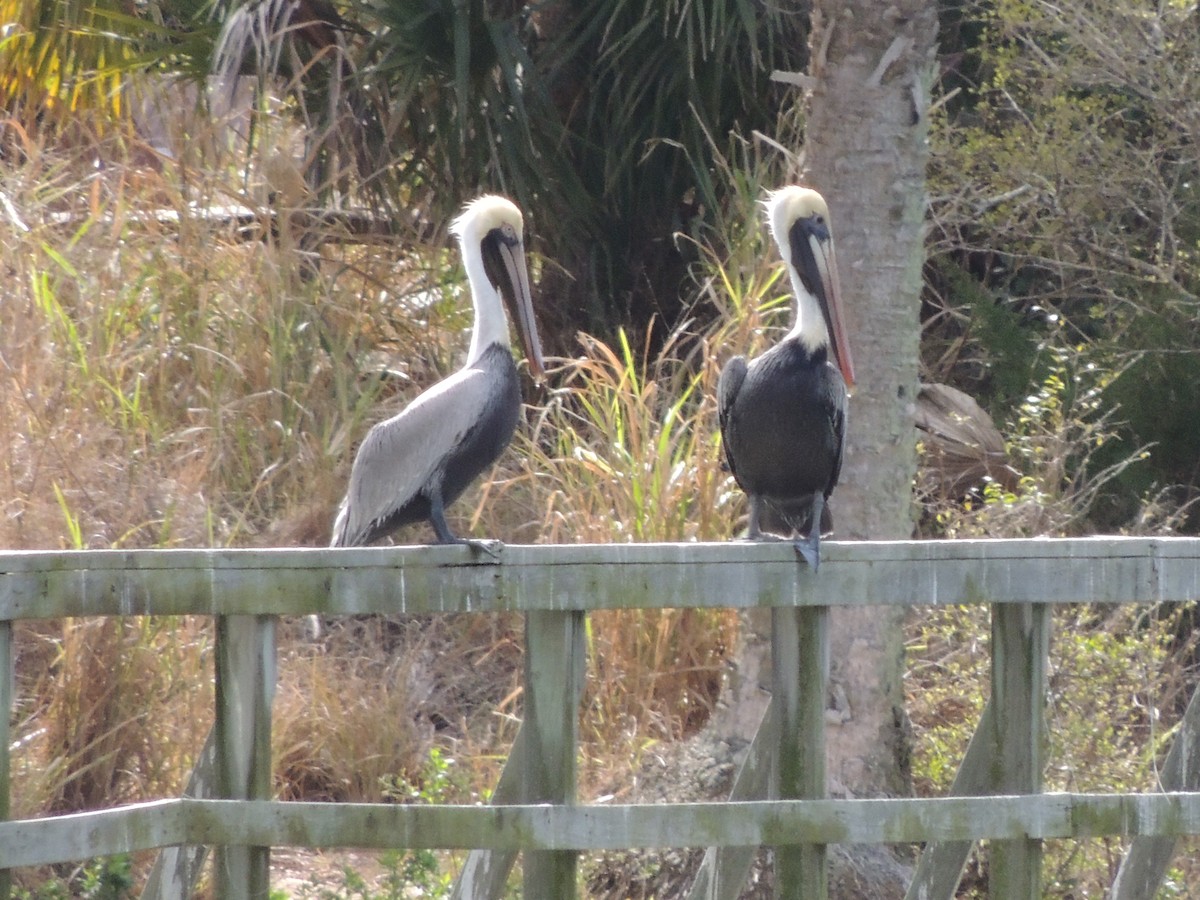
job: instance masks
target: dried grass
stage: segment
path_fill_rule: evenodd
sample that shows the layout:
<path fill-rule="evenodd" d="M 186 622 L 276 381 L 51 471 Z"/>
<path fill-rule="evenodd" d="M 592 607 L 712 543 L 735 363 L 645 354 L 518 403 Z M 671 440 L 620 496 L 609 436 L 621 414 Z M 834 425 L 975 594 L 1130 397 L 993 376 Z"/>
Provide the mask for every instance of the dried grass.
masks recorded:
<path fill-rule="evenodd" d="M 233 198 L 252 204 L 256 191 L 215 166 L 184 169 L 113 142 L 52 151 L 14 132 L 19 152 L 0 176 L 0 248 L 8 273 L 0 320 L 0 543 L 11 548 L 323 545 L 355 444 L 370 426 L 453 368 L 465 348 L 469 323 L 450 255 L 436 248 L 398 260 L 393 248 L 325 246 L 316 278 L 300 278 L 296 242 L 252 242 L 195 211 L 194 205 Z M 560 361 L 546 394 L 535 395 L 511 452 L 452 510 L 470 533 L 516 542 L 719 540 L 732 536 L 745 503 L 721 465 L 713 398 L 719 369 L 732 351 L 753 354 L 771 340 L 790 310 L 758 225 L 748 214 L 720 260 L 707 254 L 699 300 L 712 327 L 685 326 L 658 349 L 580 336 L 580 357 Z M 395 777 L 416 778 L 433 744 L 449 746 L 464 773 L 463 799 L 476 799 L 494 782 L 520 717 L 521 637 L 516 616 L 395 619 L 377 617 L 331 622 L 321 642 L 308 642 L 295 624 L 284 628 L 274 735 L 278 795 L 314 799 L 377 800 Z M 15 727 L 14 812 L 27 815 L 179 794 L 212 710 L 209 623 L 201 619 L 23 623 L 17 634 L 18 707 Z M 614 783 L 654 741 L 685 738 L 705 723 L 735 637 L 736 617 L 720 611 L 609 612 L 589 617 L 589 682 L 583 710 L 584 786 Z M 914 625 L 910 693 L 923 788 L 944 787 L 984 687 L 983 623 L 969 616 Z M 1027 433 L 1054 458 L 1028 476 L 1037 493 L 1000 499 L 982 514 L 945 507 L 950 532 L 973 535 L 1012 525 L 1078 527 L 1081 489 L 1062 457 L 1101 430 L 1048 403 Z M 1156 651 L 1139 651 L 1135 680 L 1157 670 L 1156 697 L 1169 697 L 1187 678 Z M 1087 721 L 1108 711 L 1080 706 L 1086 691 L 1062 672 L 1057 710 Z M 1123 740 L 1107 748 L 1138 757 L 1111 778 L 1142 778 L 1149 752 Z M 1071 771 L 1086 772 L 1104 748 L 1087 745 Z M 169 225 L 144 213 L 166 207 L 179 214 Z M 427 541 L 425 526 L 413 526 L 400 540 Z"/>
<path fill-rule="evenodd" d="M 24 227 L 0 231 L 11 273 L 0 316 L 0 483 L 6 485 L 0 544 L 15 549 L 324 544 L 355 444 L 368 427 L 452 369 L 465 348 L 469 323 L 455 258 L 438 249 L 397 260 L 393 248 L 325 246 L 317 278 L 299 278 L 295 242 L 245 241 L 233 226 L 196 212 L 196 204 L 253 200 L 254 190 L 204 168 L 184 170 L 113 141 L 59 151 L 30 144 L 0 183 Z M 722 346 L 743 339 L 680 332 L 658 353 L 583 338 L 581 358 L 562 361 L 551 392 L 532 408 L 514 450 L 455 507 L 472 532 L 514 541 L 723 539 L 740 498 L 720 466 L 712 399 Z M 491 783 L 520 717 L 520 623 L 512 617 L 395 620 L 380 618 L 331 622 L 321 642 L 306 642 L 297 625 L 284 628 L 274 736 L 278 790 L 283 797 L 378 800 L 386 779 L 418 773 L 433 742 L 451 745 L 478 785 Z M 27 625 L 19 632 L 18 808 L 25 813 L 84 808 L 178 793 L 212 714 L 208 624 L 203 620 L 129 620 Z M 601 769 L 617 764 L 626 746 L 686 735 L 701 725 L 715 698 L 735 619 L 719 612 L 620 612 L 594 617 L 589 631 L 595 667 L 586 700 L 586 753 Z M 399 540 L 428 540 L 424 526 L 413 526 Z M 175 218 L 147 215 L 165 207 Z"/>

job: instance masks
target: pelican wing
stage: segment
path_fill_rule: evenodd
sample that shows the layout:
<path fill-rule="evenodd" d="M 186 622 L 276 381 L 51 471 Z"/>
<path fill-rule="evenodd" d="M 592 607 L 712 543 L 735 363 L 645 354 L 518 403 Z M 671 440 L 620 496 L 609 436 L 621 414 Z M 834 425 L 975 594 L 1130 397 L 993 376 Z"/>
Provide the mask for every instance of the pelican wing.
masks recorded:
<path fill-rule="evenodd" d="M 744 356 L 738 356 L 729 360 L 721 372 L 718 383 L 718 417 L 725 457 L 731 471 L 736 475 L 736 466 L 730 446 L 730 434 L 733 405 L 744 381 L 748 370 L 748 365 Z"/>
<path fill-rule="evenodd" d="M 489 400 L 491 389 L 487 373 L 479 368 L 469 367 L 432 386 L 397 415 L 372 427 L 356 455 L 346 496 L 334 527 L 333 545 L 350 546 L 358 544 L 373 527 L 404 506 L 438 477 L 450 452 L 462 442 L 466 434 L 478 421 Z"/>
<path fill-rule="evenodd" d="M 830 480 L 824 492 L 827 499 L 839 481 L 844 453 L 848 411 L 848 389 L 837 367 L 831 364 L 830 368 L 834 377 L 830 378 L 829 396 L 831 415 L 831 423 L 836 443 L 836 452 Z"/>

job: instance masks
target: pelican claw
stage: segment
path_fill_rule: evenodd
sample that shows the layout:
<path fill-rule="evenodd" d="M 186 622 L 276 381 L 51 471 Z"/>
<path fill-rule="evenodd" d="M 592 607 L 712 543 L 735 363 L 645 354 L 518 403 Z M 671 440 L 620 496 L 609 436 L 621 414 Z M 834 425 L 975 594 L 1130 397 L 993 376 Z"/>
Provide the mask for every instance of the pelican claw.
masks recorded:
<path fill-rule="evenodd" d="M 461 542 L 468 547 L 475 553 L 482 553 L 489 556 L 494 560 L 499 560 L 505 544 L 502 541 L 494 539 L 462 539 Z"/>

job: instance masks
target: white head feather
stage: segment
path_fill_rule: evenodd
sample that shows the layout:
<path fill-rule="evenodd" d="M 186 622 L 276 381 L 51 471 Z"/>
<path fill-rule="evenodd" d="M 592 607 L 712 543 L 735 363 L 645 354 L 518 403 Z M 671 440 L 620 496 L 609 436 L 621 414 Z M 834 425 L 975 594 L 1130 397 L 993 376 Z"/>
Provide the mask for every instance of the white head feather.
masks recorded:
<path fill-rule="evenodd" d="M 827 204 L 822 195 L 812 189 L 796 185 L 790 185 L 770 193 L 764 204 L 772 235 L 787 268 L 797 302 L 797 315 L 795 324 L 788 336 L 798 338 L 810 349 L 829 344 L 830 337 L 816 300 L 802 282 L 792 256 L 790 233 L 795 223 L 802 218 L 815 218 L 824 224 L 832 237 Z M 829 257 L 831 262 L 833 252 L 830 248 Z"/>
<path fill-rule="evenodd" d="M 488 277 L 484 266 L 481 248 L 484 237 L 497 228 L 513 230 L 519 242 L 523 239 L 523 217 L 518 207 L 506 198 L 496 195 L 484 195 L 469 203 L 450 226 L 450 232 L 458 238 L 472 296 L 475 318 L 472 339 L 466 365 L 471 366 L 492 342 L 510 347 L 509 329 L 502 298 Z"/>
<path fill-rule="evenodd" d="M 518 238 L 523 238 L 523 217 L 518 207 L 507 198 L 497 195 L 482 195 L 466 205 L 460 215 L 454 219 L 450 227 L 450 233 L 456 236 L 465 250 L 467 244 L 477 245 L 487 233 L 496 228 L 508 225 L 514 229 Z"/>

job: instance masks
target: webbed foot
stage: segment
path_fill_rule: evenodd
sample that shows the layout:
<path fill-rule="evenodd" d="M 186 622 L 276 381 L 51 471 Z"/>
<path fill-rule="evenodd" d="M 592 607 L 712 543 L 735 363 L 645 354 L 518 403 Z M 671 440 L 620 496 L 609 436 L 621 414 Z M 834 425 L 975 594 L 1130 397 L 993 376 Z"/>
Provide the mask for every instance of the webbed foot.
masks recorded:
<path fill-rule="evenodd" d="M 819 531 L 815 531 L 807 538 L 794 540 L 793 545 L 796 551 L 816 574 L 818 572 L 820 560 Z"/>
<path fill-rule="evenodd" d="M 485 554 L 489 556 L 494 560 L 499 560 L 504 547 L 504 543 L 496 539 L 474 539 L 456 538 L 454 543 L 460 543 L 470 548 L 473 552 Z"/>

